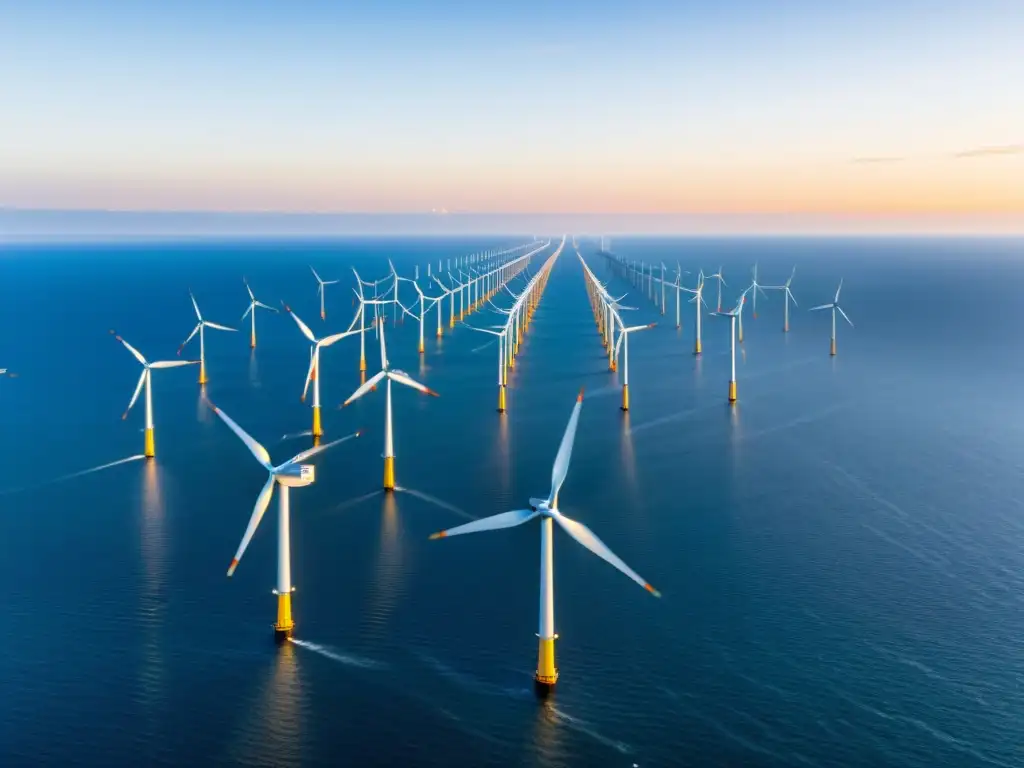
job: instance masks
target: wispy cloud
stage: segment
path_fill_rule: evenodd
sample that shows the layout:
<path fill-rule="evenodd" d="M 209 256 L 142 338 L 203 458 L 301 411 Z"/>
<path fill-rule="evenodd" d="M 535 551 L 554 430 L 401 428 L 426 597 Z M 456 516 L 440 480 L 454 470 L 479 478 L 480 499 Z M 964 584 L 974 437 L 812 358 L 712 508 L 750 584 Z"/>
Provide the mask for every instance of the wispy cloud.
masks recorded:
<path fill-rule="evenodd" d="M 904 158 L 900 157 L 888 157 L 881 156 L 877 157 L 864 157 L 854 158 L 851 163 L 858 164 L 889 164 L 901 162 Z"/>
<path fill-rule="evenodd" d="M 1024 154 L 1024 144 L 1013 144 L 1009 145 L 983 147 L 956 153 L 954 157 L 961 159 L 994 156 L 1000 156 Z"/>

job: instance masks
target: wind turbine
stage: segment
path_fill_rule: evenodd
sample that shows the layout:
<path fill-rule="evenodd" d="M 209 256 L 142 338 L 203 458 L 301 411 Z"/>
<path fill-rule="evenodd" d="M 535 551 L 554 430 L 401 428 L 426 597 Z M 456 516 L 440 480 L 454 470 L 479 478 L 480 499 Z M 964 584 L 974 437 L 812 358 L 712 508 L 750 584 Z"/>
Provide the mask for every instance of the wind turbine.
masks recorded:
<path fill-rule="evenodd" d="M 764 288 L 757 282 L 758 270 L 758 265 L 755 261 L 752 272 L 752 283 L 750 287 L 752 294 L 752 307 L 753 319 L 757 319 L 757 292 L 759 291 L 767 298 Z M 742 340 L 742 333 L 741 335 L 741 342 Z"/>
<path fill-rule="evenodd" d="M 291 636 L 294 626 L 291 609 L 291 595 L 292 591 L 290 563 L 289 488 L 307 486 L 315 481 L 315 467 L 302 462 L 340 443 L 360 435 L 361 431 L 328 443 L 305 450 L 278 466 L 271 465 L 269 455 L 265 448 L 248 434 L 225 413 L 212 403 L 207 401 L 211 408 L 245 444 L 256 459 L 270 474 L 258 496 L 253 511 L 239 547 L 227 570 L 227 577 L 232 576 L 270 503 L 275 483 L 279 486 L 278 495 L 279 506 L 278 523 L 278 572 L 277 587 L 273 592 L 278 596 L 277 620 L 274 626 L 275 636 L 279 642 Z"/>
<path fill-rule="evenodd" d="M 255 297 L 247 281 L 243 277 L 243 281 L 250 296 L 251 301 L 249 306 L 241 318 L 243 321 L 251 312 L 251 335 L 250 348 L 256 348 L 256 331 L 255 318 L 256 314 L 255 310 L 257 307 L 266 309 L 276 313 L 279 311 L 276 308 L 269 306 L 255 299 Z"/>
<path fill-rule="evenodd" d="M 177 353 L 179 356 L 184 348 L 198 331 L 200 343 L 200 373 L 198 383 L 204 386 L 208 381 L 205 365 L 205 351 L 204 330 L 206 326 L 215 329 L 225 331 L 236 331 L 236 329 L 217 324 L 204 320 L 201 314 L 197 303 L 191 291 L 188 291 L 198 319 L 198 323 L 190 334 L 180 346 Z"/>
<path fill-rule="evenodd" d="M 306 378 L 301 400 L 305 401 L 310 382 L 313 382 L 313 409 L 312 434 L 315 439 L 323 435 L 321 416 L 320 389 L 321 373 L 319 369 L 321 348 L 327 348 L 342 339 L 360 332 L 362 327 L 358 331 L 351 328 L 347 331 L 327 336 L 321 339 L 317 339 L 307 325 L 285 303 L 284 308 L 292 317 L 302 333 L 313 345 L 308 373 Z"/>
<path fill-rule="evenodd" d="M 836 311 L 838 311 L 849 324 L 853 327 L 853 323 L 843 310 L 838 303 L 840 292 L 844 281 L 841 279 L 832 303 L 813 307 L 808 311 L 814 311 L 828 309 L 832 309 L 832 325 L 830 351 L 830 356 L 835 356 L 837 352 L 836 341 Z"/>
<path fill-rule="evenodd" d="M 701 269 L 698 276 L 698 283 L 696 289 L 692 289 L 681 287 L 681 290 L 694 294 L 694 298 L 689 301 L 695 303 L 696 315 L 696 334 L 694 349 L 694 354 L 698 355 L 702 354 L 702 318 L 701 305 L 707 306 L 702 295 L 705 284 L 705 278 Z"/>
<path fill-rule="evenodd" d="M 657 598 L 661 594 L 625 564 L 586 526 L 563 515 L 558 508 L 558 494 L 567 474 L 583 398 L 581 389 L 560 446 L 553 467 L 551 491 L 547 499 L 530 498 L 530 509 L 501 513 L 433 534 L 430 538 L 435 539 L 482 531 L 508 528 L 520 525 L 537 517 L 541 517 L 540 594 L 538 663 L 535 675 L 535 684 L 539 694 L 549 693 L 559 678 L 555 664 L 554 643 L 558 636 L 554 629 L 552 520 L 556 522 L 562 529 L 580 544 L 622 572 Z"/>
<path fill-rule="evenodd" d="M 798 306 L 796 301 L 790 289 L 791 284 L 794 276 L 796 267 L 794 266 L 790 276 L 783 285 L 777 286 L 765 286 L 770 290 L 782 290 L 784 293 L 784 323 L 783 332 L 789 332 L 789 319 L 788 304 L 791 299 L 795 305 Z"/>
<path fill-rule="evenodd" d="M 145 418 L 144 455 L 148 458 L 153 458 L 155 454 L 155 446 L 151 382 L 151 369 L 173 368 L 196 364 L 200 361 L 158 361 L 150 363 L 133 347 L 113 331 L 110 331 L 115 337 L 142 365 L 143 369 L 129 404 L 122 416 L 122 420 L 126 419 L 129 412 L 137 400 L 144 384 L 146 389 L 145 398 Z M 7 369 L 3 369 L 0 373 L 5 373 Z"/>
<path fill-rule="evenodd" d="M 719 272 L 707 276 L 708 279 L 716 279 L 719 281 L 718 288 L 718 292 L 716 308 L 716 312 L 721 313 L 722 301 L 722 287 L 727 284 L 724 280 L 722 267 L 720 265 Z"/>
<path fill-rule="evenodd" d="M 731 353 L 731 375 L 729 383 L 728 400 L 730 404 L 734 404 L 737 399 L 736 370 L 736 358 L 735 354 L 736 344 L 736 321 L 737 317 L 741 317 L 742 310 L 746 299 L 746 290 L 740 296 L 734 309 L 730 311 L 722 312 L 717 311 L 711 314 L 726 316 L 730 317 L 731 339 L 730 349 Z"/>
<path fill-rule="evenodd" d="M 325 309 L 325 286 L 331 284 L 338 284 L 339 280 L 324 281 L 318 274 L 315 269 L 310 266 L 312 272 L 318 283 L 318 287 L 317 291 L 320 301 L 320 314 L 322 322 L 326 318 Z"/>
<path fill-rule="evenodd" d="M 415 381 L 407 374 L 399 370 L 390 368 L 387 358 L 383 322 L 381 318 L 379 335 L 381 359 L 381 370 L 363 384 L 343 403 L 343 408 L 373 389 L 383 379 L 387 378 L 386 395 L 384 465 L 384 481 L 383 486 L 385 491 L 393 491 L 395 487 L 394 474 L 394 458 L 392 428 L 392 410 L 391 387 L 392 381 L 412 388 L 429 395 L 437 397 L 438 393 Z"/>
<path fill-rule="evenodd" d="M 623 378 L 622 401 L 621 410 L 625 411 L 629 411 L 628 368 L 628 335 L 633 332 L 649 329 L 655 327 L 656 323 L 627 327 L 621 326 L 618 340 L 615 346 L 615 358 L 617 359 L 620 346 L 621 344 L 624 357 L 623 366 Z"/>
<path fill-rule="evenodd" d="M 472 330 L 493 335 L 498 338 L 498 387 L 499 391 L 497 413 L 504 413 L 506 410 L 506 390 L 507 386 L 505 366 L 507 337 L 510 329 L 510 323 L 503 326 L 495 326 L 491 329 L 479 328 L 466 324 L 466 327 Z M 494 330 L 498 328 L 502 330 Z"/>

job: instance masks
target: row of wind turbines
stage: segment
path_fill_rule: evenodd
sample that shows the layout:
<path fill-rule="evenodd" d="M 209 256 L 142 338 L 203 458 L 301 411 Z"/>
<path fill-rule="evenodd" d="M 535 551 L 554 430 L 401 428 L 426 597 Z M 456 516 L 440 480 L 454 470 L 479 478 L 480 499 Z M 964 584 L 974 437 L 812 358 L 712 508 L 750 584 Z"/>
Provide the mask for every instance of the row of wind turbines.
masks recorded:
<path fill-rule="evenodd" d="M 384 491 L 396 490 L 392 433 L 391 382 L 437 396 L 431 389 L 390 365 L 386 347 L 383 312 L 386 304 L 419 321 L 418 352 L 424 353 L 424 328 L 427 312 L 437 307 L 437 337 L 443 334 L 442 303 L 447 298 L 450 329 L 458 322 L 473 330 L 498 336 L 498 412 L 506 411 L 507 371 L 513 368 L 521 345 L 550 276 L 551 268 L 565 246 L 565 239 L 532 276 L 527 269 L 531 258 L 550 245 L 532 243 L 458 265 L 443 278 L 428 267 L 428 275 L 441 293 L 428 296 L 418 284 L 419 269 L 414 278 L 400 277 L 389 260 L 390 273 L 379 280 L 364 281 L 356 272 L 358 308 L 348 330 L 319 337 L 288 305 L 282 305 L 311 346 L 302 399 L 313 387 L 313 445 L 280 464 L 273 464 L 267 450 L 218 406 L 206 401 L 269 474 L 258 495 L 247 526 L 227 573 L 233 575 L 272 500 L 274 489 L 278 489 L 278 539 L 277 616 L 274 628 L 276 638 L 285 640 L 294 630 L 290 557 L 290 488 L 311 485 L 315 480 L 315 466 L 307 462 L 327 449 L 361 436 L 361 430 L 323 444 L 319 394 L 322 350 L 347 337 L 360 334 L 360 385 L 344 403 L 345 407 L 385 383 Z M 539 692 L 548 692 L 556 682 L 552 555 L 552 521 L 557 522 L 570 536 L 656 595 L 660 594 L 619 559 L 583 524 L 563 516 L 558 509 L 558 492 L 566 476 L 582 402 L 581 391 L 556 458 L 551 491 L 547 499 L 530 499 L 530 509 L 501 514 L 434 534 L 434 539 L 522 524 L 536 517 L 541 518 L 540 640 L 535 681 Z M 191 296 L 198 323 L 181 347 L 199 335 L 201 359 L 150 362 L 116 333 L 116 337 L 144 367 L 124 417 L 132 409 L 144 384 L 146 388 L 146 457 L 155 456 L 152 404 L 151 372 L 155 369 L 200 365 L 200 385 L 207 384 L 204 329 L 236 330 L 204 319 L 195 298 Z M 380 371 L 366 379 L 365 331 L 376 332 L 380 351 Z M 250 347 L 256 347 L 256 310 L 279 311 L 257 299 L 246 282 L 250 303 L 241 319 L 250 318 Z M 504 317 L 504 323 L 487 327 L 471 326 L 463 320 L 473 311 L 486 308 Z M 326 319 L 324 289 L 337 281 L 327 281 L 314 271 L 322 319 Z M 407 283 L 414 289 L 417 298 L 407 306 L 399 298 L 400 286 Z M 525 273 L 528 280 L 515 291 L 508 283 Z M 506 294 L 514 300 L 507 310 L 494 303 Z"/>
<path fill-rule="evenodd" d="M 758 282 L 758 264 L 753 264 L 751 281 L 740 294 L 731 309 L 723 309 L 722 287 L 727 286 L 721 266 L 716 273 L 705 275 L 702 269 L 698 272 L 696 285 L 692 288 L 683 285 L 682 277 L 691 273 L 682 270 L 678 263 L 674 278 L 667 275 L 665 262 L 660 262 L 660 276 L 654 275 L 658 265 L 623 258 L 603 249 L 599 253 L 605 257 L 613 271 L 646 294 L 664 316 L 667 310 L 667 292 L 675 291 L 676 329 L 682 329 L 682 292 L 694 296 L 687 301 L 695 305 L 694 355 L 701 355 L 703 351 L 702 330 L 702 307 L 709 309 L 703 295 L 707 280 L 717 280 L 717 305 L 710 315 L 728 317 L 730 321 L 730 376 L 728 388 L 728 403 L 737 403 L 736 358 L 736 342 L 743 343 L 743 311 L 750 295 L 753 317 L 757 318 L 757 293 L 767 299 L 767 291 L 780 291 L 784 295 L 783 332 L 790 332 L 790 302 L 798 306 L 791 289 L 796 270 L 794 266 L 788 279 L 780 285 L 765 285 Z M 628 334 L 654 325 L 626 327 L 618 311 L 637 309 L 619 304 L 625 295 L 616 299 L 608 293 L 607 288 L 590 269 L 577 249 L 577 254 L 583 267 L 589 295 L 599 333 L 608 352 L 610 370 L 616 370 L 620 344 L 628 350 Z M 808 311 L 831 310 L 830 356 L 836 356 L 837 312 L 853 327 L 853 322 L 838 303 L 843 283 L 842 278 L 831 302 L 812 307 Z M 629 409 L 628 366 L 623 377 L 622 411 Z"/>

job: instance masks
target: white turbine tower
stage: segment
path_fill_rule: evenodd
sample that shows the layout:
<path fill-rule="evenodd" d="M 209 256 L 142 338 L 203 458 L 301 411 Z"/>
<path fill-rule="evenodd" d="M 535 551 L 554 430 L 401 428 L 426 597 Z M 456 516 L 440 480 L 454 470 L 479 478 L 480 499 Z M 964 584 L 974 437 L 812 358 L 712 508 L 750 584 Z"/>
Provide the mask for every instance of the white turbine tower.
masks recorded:
<path fill-rule="evenodd" d="M 248 434 L 225 413 L 210 402 L 210 407 L 245 444 L 256 459 L 270 474 L 258 496 L 253 511 L 239 547 L 229 566 L 227 577 L 232 576 L 270 503 L 275 483 L 279 486 L 278 551 L 278 570 L 277 587 L 274 591 L 278 599 L 277 620 L 274 626 L 275 636 L 280 642 L 290 636 L 294 627 L 291 609 L 291 596 L 292 590 L 290 562 L 289 488 L 307 486 L 315 481 L 314 467 L 302 462 L 340 443 L 359 436 L 360 432 L 303 451 L 282 464 L 274 467 L 265 448 Z"/>
<path fill-rule="evenodd" d="M 539 640 L 538 659 L 535 681 L 538 692 L 545 695 L 557 683 L 558 671 L 555 665 L 554 643 L 557 637 L 554 626 L 552 521 L 556 522 L 570 537 L 626 575 L 656 597 L 661 594 L 625 564 L 586 526 L 563 515 L 558 508 L 558 494 L 567 474 L 583 398 L 582 390 L 578 397 L 556 457 L 553 469 L 551 490 L 547 499 L 531 498 L 529 509 L 501 513 L 433 534 L 430 538 L 437 539 L 475 532 L 515 527 L 540 516 L 541 522 Z"/>
<path fill-rule="evenodd" d="M 248 308 L 241 318 L 243 321 L 247 315 L 251 315 L 251 333 L 250 348 L 256 348 L 256 323 L 255 325 L 256 308 L 263 308 L 277 313 L 278 310 L 259 301 L 255 297 L 247 281 L 243 278 L 246 288 L 251 300 Z"/>
<path fill-rule="evenodd" d="M 437 397 L 437 393 L 412 379 L 409 375 L 399 370 L 391 369 L 387 358 L 383 322 L 381 317 L 379 335 L 381 362 L 381 370 L 363 384 L 343 403 L 343 408 L 373 389 L 383 379 L 387 379 L 386 389 L 384 465 L 384 490 L 389 492 L 394 490 L 395 486 L 393 438 L 392 429 L 392 406 L 391 383 L 395 382 L 412 388 L 429 395 Z"/>
<path fill-rule="evenodd" d="M 615 345 L 615 358 L 617 362 L 619 351 L 621 346 L 623 354 L 623 382 L 621 410 L 625 411 L 629 410 L 628 348 L 628 337 L 630 333 L 649 329 L 655 327 L 656 323 L 627 327 L 621 326 L 619 333 L 619 337 Z"/>
<path fill-rule="evenodd" d="M 301 399 L 304 403 L 306 398 L 310 382 L 313 382 L 313 401 L 312 434 L 315 439 L 323 435 L 321 416 L 320 389 L 321 372 L 320 367 L 320 350 L 330 346 L 342 339 L 361 332 L 362 328 L 354 331 L 351 327 L 347 331 L 331 335 L 320 339 L 316 338 L 309 327 L 285 303 L 284 308 L 292 317 L 298 326 L 301 332 L 312 344 L 310 364 L 307 374 Z"/>
<path fill-rule="evenodd" d="M 197 303 L 191 291 L 188 291 L 198 319 L 198 323 L 190 334 L 180 346 L 177 354 L 180 355 L 183 349 L 198 332 L 200 343 L 200 373 L 198 383 L 204 386 L 208 381 L 205 365 L 205 350 L 204 329 L 207 327 L 218 330 L 235 332 L 236 329 L 210 322 L 203 319 Z"/>
<path fill-rule="evenodd" d="M 152 369 L 165 369 L 197 364 L 200 361 L 158 361 L 150 363 L 133 347 L 120 336 L 113 332 L 115 337 L 142 365 L 143 369 L 129 404 L 122 416 L 122 420 L 126 419 L 129 412 L 137 400 L 144 384 L 146 389 L 145 398 L 145 418 L 144 455 L 148 458 L 153 458 L 155 454 L 155 441 L 153 415 L 151 373 Z M 5 368 L 0 373 L 7 373 Z"/>
<path fill-rule="evenodd" d="M 722 302 L 722 289 L 723 285 L 727 286 L 727 284 L 724 280 L 723 273 L 723 269 L 720 265 L 719 272 L 707 276 L 707 279 L 718 279 L 718 288 L 717 297 L 716 312 L 721 312 Z"/>
<path fill-rule="evenodd" d="M 731 359 L 731 373 L 728 392 L 728 400 L 730 404 L 734 404 L 737 399 L 736 368 L 736 359 L 735 355 L 736 345 L 736 321 L 741 315 L 746 298 L 746 290 L 740 296 L 733 310 L 724 312 L 714 312 L 713 314 L 730 317 L 730 327 L 731 341 L 730 345 Z"/>
<path fill-rule="evenodd" d="M 830 309 L 832 317 L 830 355 L 835 356 L 837 352 L 836 339 L 836 311 L 838 311 L 849 324 L 853 327 L 853 323 L 843 310 L 838 303 L 840 292 L 844 281 L 841 279 L 832 303 L 813 307 L 808 311 L 815 311 L 819 310 Z"/>
<path fill-rule="evenodd" d="M 784 323 L 783 332 L 789 332 L 789 316 L 788 305 L 791 299 L 795 306 L 799 306 L 798 305 L 791 291 L 790 287 L 795 274 L 796 267 L 794 266 L 790 276 L 783 285 L 777 286 L 765 286 L 770 290 L 780 290 L 784 292 Z"/>
<path fill-rule="evenodd" d="M 318 287 L 317 291 L 320 302 L 320 314 L 322 322 L 326 318 L 325 309 L 325 285 L 338 284 L 339 280 L 324 281 L 313 268 L 314 267 L 310 266 L 311 271 L 318 282 Z"/>

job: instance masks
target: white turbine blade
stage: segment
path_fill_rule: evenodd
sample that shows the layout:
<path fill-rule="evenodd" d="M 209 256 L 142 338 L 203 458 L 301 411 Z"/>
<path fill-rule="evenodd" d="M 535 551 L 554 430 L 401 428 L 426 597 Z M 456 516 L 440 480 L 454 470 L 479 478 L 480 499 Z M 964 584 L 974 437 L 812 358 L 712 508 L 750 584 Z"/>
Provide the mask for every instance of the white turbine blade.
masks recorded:
<path fill-rule="evenodd" d="M 274 307 L 265 304 L 259 301 L 255 301 L 255 305 L 259 307 L 267 309 L 276 313 L 280 311 Z"/>
<path fill-rule="evenodd" d="M 553 516 L 556 522 L 574 539 L 583 546 L 616 568 L 656 597 L 661 597 L 660 593 L 628 566 L 617 556 L 586 526 L 559 513 Z"/>
<path fill-rule="evenodd" d="M 196 334 L 202 326 L 202 322 L 200 322 L 193 330 L 186 339 L 179 347 L 178 353 L 179 355 L 181 351 Z"/>
<path fill-rule="evenodd" d="M 255 303 L 255 297 L 246 279 L 242 278 L 244 283 L 251 300 Z"/>
<path fill-rule="evenodd" d="M 440 396 L 436 392 L 414 380 L 402 371 L 387 371 L 387 377 L 396 382 L 412 388 L 424 393 L 436 397 Z"/>
<path fill-rule="evenodd" d="M 206 400 L 210 407 L 246 445 L 254 456 L 268 471 L 272 470 L 269 455 L 265 448 L 247 433 L 225 413 L 211 402 Z"/>
<path fill-rule="evenodd" d="M 528 510 L 517 510 L 498 514 L 458 526 L 432 534 L 429 538 L 433 540 L 458 535 L 514 527 L 529 521 L 538 515 L 538 511 L 526 509 Z"/>
<path fill-rule="evenodd" d="M 399 301 L 396 300 L 397 305 L 401 308 L 402 311 L 410 317 L 417 320 L 419 319 L 418 315 L 414 314 L 408 309 Z"/>
<path fill-rule="evenodd" d="M 282 466 L 295 465 L 313 457 L 327 449 L 354 438 L 359 437 L 362 433 L 362 429 L 354 433 L 338 439 L 303 451 L 296 455 Z"/>
<path fill-rule="evenodd" d="M 158 361 L 148 365 L 152 369 L 165 369 L 185 366 L 197 364 L 200 362 L 198 361 L 186 361 L 179 360 L 175 361 Z"/>
<path fill-rule="evenodd" d="M 308 391 L 318 360 L 318 347 L 315 347 L 313 352 L 310 357 L 310 361 L 309 366 L 305 380 L 304 387 L 301 399 L 304 402 L 306 398 Z"/>
<path fill-rule="evenodd" d="M 323 281 L 318 274 L 315 269 L 313 269 L 311 265 L 310 267 L 311 271 L 320 285 L 324 282 Z"/>
<path fill-rule="evenodd" d="M 351 330 L 330 335 L 319 341 L 319 344 L 321 348 L 327 347 L 332 345 L 338 341 L 344 338 L 358 334 L 360 330 Z"/>
<path fill-rule="evenodd" d="M 386 351 L 386 346 L 385 339 L 383 318 L 380 319 L 379 326 L 379 341 L 381 360 L 381 366 L 382 370 L 386 370 L 388 366 Z"/>
<path fill-rule="evenodd" d="M 140 393 L 146 378 L 147 370 L 143 369 L 129 404 L 122 416 L 122 419 L 126 419 L 129 412 L 134 405 Z"/>
<path fill-rule="evenodd" d="M 369 379 L 356 390 L 342 405 L 344 407 L 361 397 L 371 390 L 375 388 L 378 383 L 387 376 L 387 371 L 382 370 Z"/>
<path fill-rule="evenodd" d="M 787 284 L 785 288 L 785 289 L 790 299 L 794 304 L 796 306 L 798 306 L 795 297 L 789 288 L 788 283 Z"/>
<path fill-rule="evenodd" d="M 251 311 L 253 311 L 255 304 L 254 300 L 247 308 L 245 312 L 240 319 L 243 320 L 248 316 Z"/>
<path fill-rule="evenodd" d="M 656 326 L 656 323 L 651 323 L 651 324 L 635 326 L 629 327 L 624 329 L 624 332 L 628 333 L 636 331 L 644 330 L 652 328 Z"/>
<path fill-rule="evenodd" d="M 494 330 L 485 329 L 479 328 L 463 323 L 464 327 L 474 331 L 486 333 L 498 336 L 502 335 L 502 333 Z"/>
<path fill-rule="evenodd" d="M 583 399 L 583 390 L 581 389 L 559 448 L 553 467 L 551 492 L 548 500 L 549 504 L 553 504 L 568 472 L 569 465 Z"/>
<path fill-rule="evenodd" d="M 835 309 L 839 311 L 839 312 L 853 328 L 854 325 L 850 319 L 842 309 L 839 305 L 835 305 Z"/>
<path fill-rule="evenodd" d="M 115 339 L 122 343 L 127 349 L 142 365 L 146 365 L 148 363 L 143 356 L 133 347 L 129 344 L 122 338 L 118 335 L 115 335 Z"/>
<path fill-rule="evenodd" d="M 331 281 L 324 281 L 323 280 L 322 285 L 327 285 L 336 284 L 340 282 L 340 280 L 333 280 Z"/>
<path fill-rule="evenodd" d="M 275 479 L 272 473 L 258 495 L 253 511 L 239 547 L 227 571 L 228 577 L 232 576 L 253 536 L 270 502 Z"/>
<path fill-rule="evenodd" d="M 193 294 L 189 292 L 197 317 L 201 323 L 202 317 L 196 301 Z"/>
<path fill-rule="evenodd" d="M 620 332 L 614 348 L 614 356 L 617 360 L 625 335 L 625 333 Z"/>
<path fill-rule="evenodd" d="M 292 310 L 286 303 L 283 308 L 291 315 L 302 333 L 311 342 L 315 344 L 317 340 L 309 328 Z"/>
<path fill-rule="evenodd" d="M 236 329 L 207 321 L 204 321 L 204 325 L 208 327 L 213 328 L 219 330 L 236 332 L 238 330 Z"/>
<path fill-rule="evenodd" d="M 833 303 L 838 303 L 838 299 L 843 285 L 843 280 L 841 277 L 841 279 L 834 298 Z"/>
<path fill-rule="evenodd" d="M 831 309 L 835 305 L 831 303 L 825 304 L 813 307 L 807 311 L 814 311 L 827 309 Z"/>

